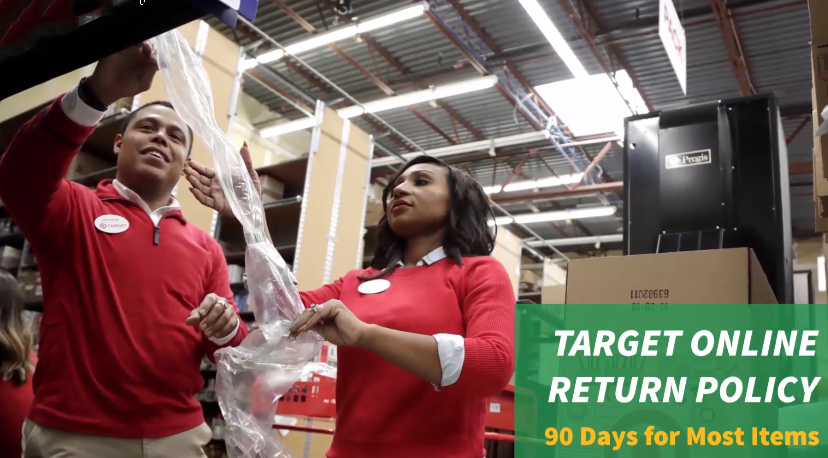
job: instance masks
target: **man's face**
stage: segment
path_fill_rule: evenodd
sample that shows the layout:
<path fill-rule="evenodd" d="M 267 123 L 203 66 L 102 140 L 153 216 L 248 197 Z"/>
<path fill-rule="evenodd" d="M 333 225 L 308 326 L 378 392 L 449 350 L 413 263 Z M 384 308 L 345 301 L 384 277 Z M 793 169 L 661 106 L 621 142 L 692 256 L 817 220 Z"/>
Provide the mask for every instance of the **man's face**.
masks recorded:
<path fill-rule="evenodd" d="M 161 192 L 171 192 L 181 175 L 188 153 L 191 140 L 185 123 L 175 110 L 161 105 L 153 105 L 140 110 L 131 121 L 123 135 L 117 135 L 113 151 L 118 155 L 118 175 L 129 182 L 128 186 L 139 186 L 146 189 L 153 188 Z"/>

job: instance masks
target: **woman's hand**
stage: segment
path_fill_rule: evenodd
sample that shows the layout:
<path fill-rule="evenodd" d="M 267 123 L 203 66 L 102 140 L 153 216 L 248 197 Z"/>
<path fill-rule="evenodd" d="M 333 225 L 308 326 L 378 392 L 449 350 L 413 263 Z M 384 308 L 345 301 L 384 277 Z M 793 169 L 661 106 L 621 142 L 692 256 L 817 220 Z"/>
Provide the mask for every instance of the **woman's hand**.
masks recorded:
<path fill-rule="evenodd" d="M 359 346 L 367 334 L 369 325 L 360 320 L 341 302 L 337 300 L 331 300 L 323 304 L 316 305 L 304 311 L 298 318 L 290 330 L 291 337 L 313 329 L 318 332 L 329 342 L 335 345 L 352 346 Z"/>
<path fill-rule="evenodd" d="M 191 186 L 189 190 L 200 203 L 221 213 L 227 216 L 234 217 L 233 213 L 221 187 L 217 176 L 215 170 L 198 163 L 196 161 L 189 159 L 183 170 L 186 177 Z M 246 142 L 239 151 L 257 193 L 261 198 L 261 186 L 258 175 L 253 166 L 249 149 Z"/>

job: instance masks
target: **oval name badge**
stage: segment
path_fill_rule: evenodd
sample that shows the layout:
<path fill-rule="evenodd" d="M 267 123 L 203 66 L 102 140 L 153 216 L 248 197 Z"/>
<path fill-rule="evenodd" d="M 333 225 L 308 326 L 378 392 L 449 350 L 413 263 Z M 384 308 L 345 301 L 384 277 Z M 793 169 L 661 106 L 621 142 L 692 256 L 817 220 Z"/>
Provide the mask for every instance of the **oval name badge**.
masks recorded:
<path fill-rule="evenodd" d="M 390 287 L 390 281 L 383 279 L 376 279 L 365 282 L 359 285 L 358 291 L 363 294 L 375 294 L 383 292 Z"/>
<path fill-rule="evenodd" d="M 103 215 L 96 218 L 94 222 L 95 228 L 103 232 L 111 234 L 116 234 L 124 232 L 129 228 L 129 221 L 123 217 L 118 215 Z"/>

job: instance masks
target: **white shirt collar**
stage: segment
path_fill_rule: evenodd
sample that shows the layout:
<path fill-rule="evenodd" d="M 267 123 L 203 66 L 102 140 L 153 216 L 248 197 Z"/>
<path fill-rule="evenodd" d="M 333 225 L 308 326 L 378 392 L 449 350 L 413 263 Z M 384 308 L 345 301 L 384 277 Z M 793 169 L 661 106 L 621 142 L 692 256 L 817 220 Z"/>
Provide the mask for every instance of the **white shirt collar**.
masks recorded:
<path fill-rule="evenodd" d="M 171 211 L 181 209 L 179 202 L 172 196 L 168 205 L 152 211 L 143 199 L 136 193 L 115 179 L 112 183 L 116 191 L 124 198 L 140 206 L 151 218 L 156 226 L 163 217 Z"/>
<path fill-rule="evenodd" d="M 438 248 L 429 253 L 422 258 L 415 266 L 431 265 L 447 257 L 443 247 L 438 247 Z M 398 261 L 397 266 L 400 267 L 405 267 L 403 261 Z"/>

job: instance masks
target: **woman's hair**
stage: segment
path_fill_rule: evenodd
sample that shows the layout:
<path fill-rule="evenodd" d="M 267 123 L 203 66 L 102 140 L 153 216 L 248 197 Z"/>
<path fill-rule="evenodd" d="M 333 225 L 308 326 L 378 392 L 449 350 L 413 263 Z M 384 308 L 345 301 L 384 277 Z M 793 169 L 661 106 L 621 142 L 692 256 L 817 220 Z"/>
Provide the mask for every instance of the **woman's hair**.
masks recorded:
<path fill-rule="evenodd" d="M 0 380 L 11 380 L 18 385 L 25 382 L 29 373 L 34 369 L 31 359 L 32 345 L 32 338 L 25 326 L 22 318 L 23 302 L 19 286 L 15 278 L 9 273 L 5 271 L 0 271 Z"/>
<path fill-rule="evenodd" d="M 450 166 L 441 160 L 432 156 L 422 155 L 414 158 L 404 165 L 393 177 L 383 191 L 382 200 L 385 213 L 379 223 L 378 244 L 370 267 L 381 271 L 376 274 L 359 278 L 366 279 L 379 278 L 392 272 L 403 258 L 407 240 L 398 236 L 392 231 L 387 219 L 388 198 L 393 192 L 397 180 L 407 169 L 416 164 L 433 164 L 442 167 L 446 172 L 450 201 L 450 212 L 443 244 L 446 255 L 462 266 L 462 257 L 490 255 L 495 246 L 496 225 L 489 226 L 489 222 L 495 219 L 488 197 L 480 183 L 460 169 Z"/>

